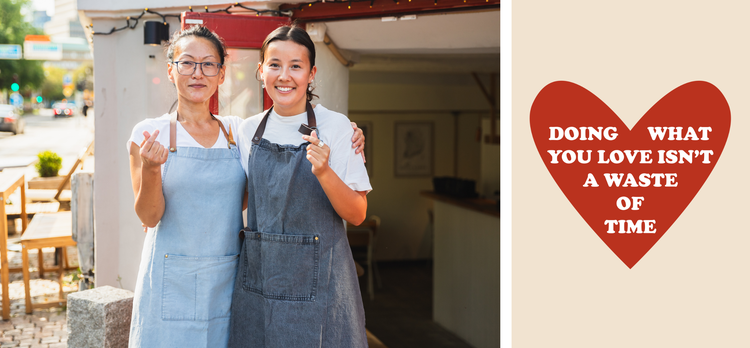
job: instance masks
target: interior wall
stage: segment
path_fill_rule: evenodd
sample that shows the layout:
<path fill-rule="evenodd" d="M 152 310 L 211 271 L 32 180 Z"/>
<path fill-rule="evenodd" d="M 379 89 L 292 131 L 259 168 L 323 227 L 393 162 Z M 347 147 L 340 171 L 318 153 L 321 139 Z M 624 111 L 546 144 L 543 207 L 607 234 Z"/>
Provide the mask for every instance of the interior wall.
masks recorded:
<path fill-rule="evenodd" d="M 420 191 L 431 191 L 434 176 L 454 176 L 454 117 L 451 111 L 460 111 L 458 126 L 458 177 L 480 181 L 480 143 L 477 139 L 481 118 L 489 116 L 489 105 L 475 81 L 469 73 L 418 73 L 358 71 L 354 69 L 350 72 L 349 91 L 349 118 L 357 122 L 371 122 L 373 132 L 367 140 L 367 145 L 372 147 L 372 156 L 367 160 L 374 166 L 370 179 L 374 190 L 368 195 L 368 215 L 379 215 L 382 221 L 375 258 L 381 260 L 427 259 L 432 257 L 432 229 L 428 212 L 432 210 L 432 200 L 420 196 Z M 396 121 L 425 121 L 433 123 L 434 139 L 433 145 L 434 163 L 433 176 L 424 177 L 395 177 L 394 172 L 394 129 Z"/>
<path fill-rule="evenodd" d="M 477 191 L 485 197 L 493 199 L 499 198 L 500 182 L 500 165 L 499 161 L 500 155 L 500 144 L 484 143 L 481 144 L 480 159 L 480 179 L 477 184 Z M 485 117 L 482 121 L 482 126 L 483 138 L 487 135 L 491 135 L 491 120 Z M 500 128 L 499 122 L 495 122 L 496 130 L 495 134 L 500 134 L 499 130 Z"/>

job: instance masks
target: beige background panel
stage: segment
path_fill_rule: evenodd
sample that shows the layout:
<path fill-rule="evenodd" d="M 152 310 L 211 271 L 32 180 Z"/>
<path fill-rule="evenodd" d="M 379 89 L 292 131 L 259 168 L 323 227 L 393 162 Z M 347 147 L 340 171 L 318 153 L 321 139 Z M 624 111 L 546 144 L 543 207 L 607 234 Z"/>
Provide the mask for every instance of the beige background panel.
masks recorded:
<path fill-rule="evenodd" d="M 745 217 L 750 208 L 747 197 L 750 188 L 747 182 L 750 145 L 750 21 L 746 20 L 750 5 L 741 2 L 651 1 L 608 2 L 596 1 L 548 1 L 526 0 L 513 3 L 513 116 L 513 347 L 750 347 L 750 232 Z M 631 128 L 658 99 L 688 81 L 705 80 L 717 85 L 727 99 L 732 113 L 732 128 L 722 156 L 704 186 L 661 240 L 630 270 L 601 241 L 570 204 L 551 177 L 537 151 L 529 129 L 529 110 L 537 93 L 548 83 L 559 80 L 571 81 L 585 87 L 609 105 Z"/>

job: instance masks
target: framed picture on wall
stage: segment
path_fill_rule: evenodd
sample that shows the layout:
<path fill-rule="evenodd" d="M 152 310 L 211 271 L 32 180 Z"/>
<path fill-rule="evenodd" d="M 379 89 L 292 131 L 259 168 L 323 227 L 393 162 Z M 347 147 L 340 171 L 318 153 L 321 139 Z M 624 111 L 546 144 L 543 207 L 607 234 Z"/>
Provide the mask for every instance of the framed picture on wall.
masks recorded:
<path fill-rule="evenodd" d="M 394 147 L 395 151 L 394 158 L 394 172 L 395 176 L 432 176 L 433 170 L 433 122 L 395 122 L 395 128 Z"/>
<path fill-rule="evenodd" d="M 372 122 L 368 121 L 356 121 L 357 125 L 363 132 L 365 139 L 366 143 L 364 153 L 365 151 L 365 156 L 366 162 L 365 164 L 367 171 L 369 177 L 372 178 L 373 174 L 373 159 L 374 161 L 373 150 L 374 146 L 373 141 L 374 140 L 373 133 L 373 129 Z"/>

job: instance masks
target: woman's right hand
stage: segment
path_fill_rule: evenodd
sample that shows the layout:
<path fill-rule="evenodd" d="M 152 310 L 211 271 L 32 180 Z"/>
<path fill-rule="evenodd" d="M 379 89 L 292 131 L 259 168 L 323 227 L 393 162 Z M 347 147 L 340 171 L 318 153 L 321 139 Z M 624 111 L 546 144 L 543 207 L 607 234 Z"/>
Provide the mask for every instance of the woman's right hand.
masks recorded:
<path fill-rule="evenodd" d="M 144 168 L 149 167 L 159 167 L 166 162 L 168 155 L 168 150 L 156 140 L 160 130 L 155 130 L 153 134 L 150 134 L 146 131 L 142 132 L 145 138 L 141 144 L 139 153 Z"/>
<path fill-rule="evenodd" d="M 153 134 L 143 131 L 145 138 L 140 145 L 131 142 L 129 156 L 131 180 L 135 199 L 135 211 L 142 223 L 148 226 L 153 227 L 157 225 L 163 215 L 165 205 L 161 181 L 161 164 L 166 162 L 169 151 L 156 141 L 158 130 Z"/>

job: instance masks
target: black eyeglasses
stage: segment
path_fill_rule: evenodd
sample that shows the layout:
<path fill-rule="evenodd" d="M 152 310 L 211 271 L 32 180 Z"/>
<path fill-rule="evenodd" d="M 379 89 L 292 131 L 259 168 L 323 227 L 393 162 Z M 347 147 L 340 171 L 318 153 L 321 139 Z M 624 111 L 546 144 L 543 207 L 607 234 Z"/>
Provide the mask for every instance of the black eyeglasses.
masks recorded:
<path fill-rule="evenodd" d="M 205 62 L 201 63 L 190 61 L 173 61 L 172 63 L 176 65 L 177 71 L 180 75 L 192 75 L 196 70 L 197 66 L 201 65 L 201 70 L 204 76 L 210 77 L 215 76 L 219 73 L 220 68 L 223 64 L 212 62 Z"/>

